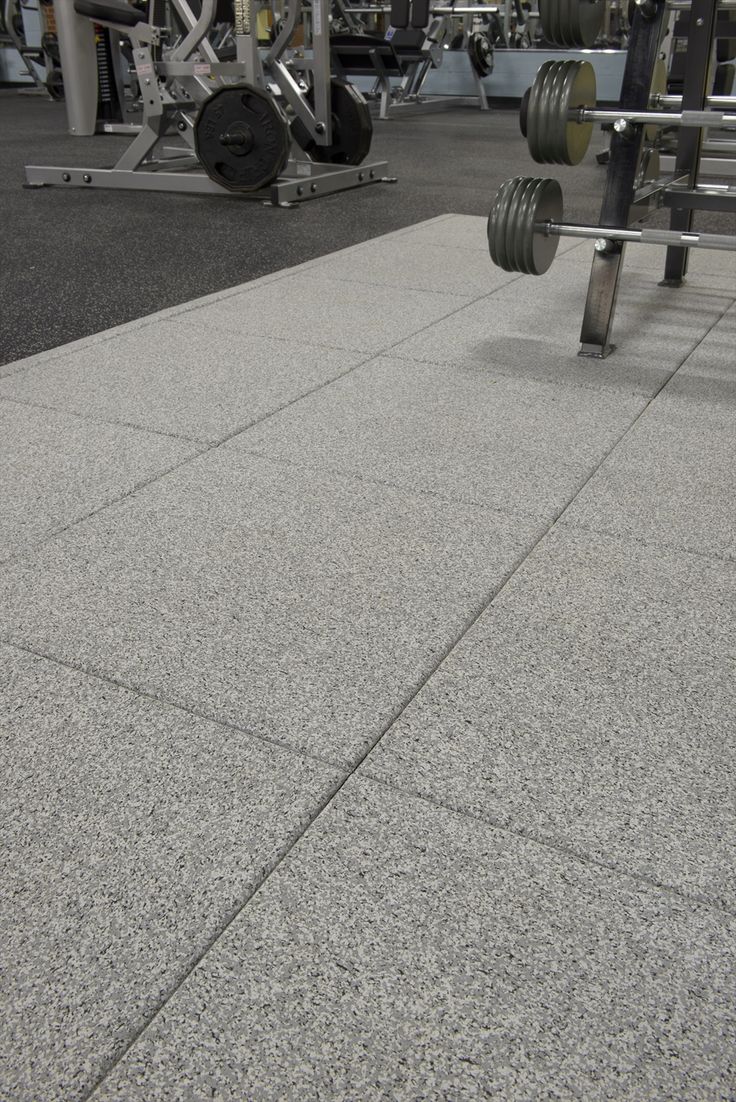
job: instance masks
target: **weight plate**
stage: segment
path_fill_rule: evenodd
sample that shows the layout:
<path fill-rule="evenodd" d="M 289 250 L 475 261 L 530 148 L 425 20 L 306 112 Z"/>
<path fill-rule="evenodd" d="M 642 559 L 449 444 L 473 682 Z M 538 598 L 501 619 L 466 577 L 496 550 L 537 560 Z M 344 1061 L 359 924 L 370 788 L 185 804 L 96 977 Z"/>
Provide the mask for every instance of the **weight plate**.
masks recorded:
<path fill-rule="evenodd" d="M 544 39 L 551 44 L 556 44 L 558 35 L 558 29 L 556 15 L 558 0 L 538 0 L 538 6 L 540 23 Z"/>
<path fill-rule="evenodd" d="M 554 62 L 548 61 L 542 64 L 538 70 L 529 92 L 526 108 L 526 136 L 529 149 L 533 158 L 538 161 L 541 154 L 542 134 L 540 127 L 544 110 L 544 104 L 543 95 L 546 82 L 546 75 Z"/>
<path fill-rule="evenodd" d="M 492 72 L 493 66 L 493 48 L 487 35 L 482 32 L 474 32 L 469 36 L 467 50 L 473 68 L 479 77 L 484 78 Z"/>
<path fill-rule="evenodd" d="M 558 223 L 562 221 L 563 211 L 562 193 L 557 181 L 550 179 L 516 177 L 503 184 L 495 197 L 488 220 L 488 238 L 490 255 L 494 263 L 505 270 L 540 276 L 549 269 L 556 253 L 559 240 L 558 236 L 549 236 L 535 229 L 536 224 L 548 221 Z"/>
<path fill-rule="evenodd" d="M 596 103 L 595 71 L 589 62 L 569 61 L 547 62 L 540 67 L 530 91 L 526 112 L 527 141 L 531 156 L 538 163 L 574 165 L 580 163 L 589 146 L 593 131 L 593 122 L 580 123 L 569 118 L 570 111 L 583 107 L 594 108 Z"/>
<path fill-rule="evenodd" d="M 605 16 L 605 0 L 570 0 L 570 4 L 572 16 L 570 26 L 570 45 L 585 48 L 591 48 L 600 34 L 602 29 Z"/>
<path fill-rule="evenodd" d="M 539 0 L 540 21 L 544 37 L 548 42 L 563 48 L 579 47 L 591 48 L 602 29 L 605 12 L 605 0 Z"/>
<path fill-rule="evenodd" d="M 564 144 L 564 156 L 562 163 L 572 166 L 581 162 L 591 142 L 594 126 L 592 122 L 578 122 L 570 120 L 569 112 L 585 107 L 593 109 L 596 105 L 596 83 L 595 70 L 589 62 L 581 61 L 571 63 L 566 75 L 561 95 L 562 100 L 560 122 L 564 122 L 564 134 L 561 128 L 561 148 Z"/>
<path fill-rule="evenodd" d="M 369 152 L 373 133 L 371 116 L 367 103 L 354 85 L 333 77 L 331 81 L 331 106 L 332 140 L 330 146 L 319 146 L 303 128 L 307 140 L 300 143 L 305 150 L 316 161 L 324 163 L 360 165 Z M 313 89 L 306 96 L 312 108 L 314 101 Z M 300 140 L 300 129 L 294 132 L 295 140 Z"/>
<path fill-rule="evenodd" d="M 496 194 L 488 219 L 487 230 L 489 249 L 492 261 L 498 266 L 507 271 L 514 271 L 506 247 L 506 237 L 508 226 L 508 210 L 510 202 L 521 178 L 514 178 L 504 183 Z"/>
<path fill-rule="evenodd" d="M 516 191 L 509 208 L 509 229 L 512 235 L 508 250 L 512 258 L 514 270 L 520 272 L 527 272 L 529 255 L 532 251 L 529 229 L 531 225 L 533 231 L 533 207 L 532 202 L 535 186 L 537 182 L 534 178 L 526 178 Z"/>
<path fill-rule="evenodd" d="M 63 75 L 61 69 L 57 68 L 52 68 L 48 73 L 45 83 L 46 88 L 49 95 L 53 100 L 64 100 L 64 90 Z"/>
<path fill-rule="evenodd" d="M 211 179 L 229 190 L 249 192 L 265 187 L 276 179 L 287 163 L 290 145 L 288 125 L 280 109 L 268 94 L 249 84 L 228 85 L 217 90 L 202 104 L 194 126 L 195 146 L 198 158 Z"/>
<path fill-rule="evenodd" d="M 528 111 L 531 92 L 531 88 L 527 88 L 522 97 L 520 105 L 519 120 L 520 130 L 525 139 L 528 135 Z"/>

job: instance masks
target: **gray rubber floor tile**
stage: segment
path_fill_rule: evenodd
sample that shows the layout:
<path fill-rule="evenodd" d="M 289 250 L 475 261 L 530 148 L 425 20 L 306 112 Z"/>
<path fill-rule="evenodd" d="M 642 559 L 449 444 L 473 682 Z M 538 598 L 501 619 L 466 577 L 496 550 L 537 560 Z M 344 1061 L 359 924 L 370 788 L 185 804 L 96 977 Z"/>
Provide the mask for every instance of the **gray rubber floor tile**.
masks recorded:
<path fill-rule="evenodd" d="M 10 639 L 195 709 L 346 764 L 364 751 L 545 528 L 539 520 L 507 516 L 347 478 L 303 472 L 259 458 L 215 452 L 48 545 L 43 552 L 7 569 L 0 581 L 0 603 Z"/>
<path fill-rule="evenodd" d="M 684 550 L 736 560 L 736 372 L 732 382 L 692 374 L 680 380 L 679 372 L 588 482 L 565 515 L 563 522 Z"/>
<path fill-rule="evenodd" d="M 410 241 L 419 244 L 452 246 L 467 249 L 474 249 L 484 254 L 492 270 L 495 267 L 490 260 L 487 232 L 487 217 L 472 215 L 454 214 L 441 221 L 422 223 L 403 231 L 403 241 Z M 574 248 L 580 248 L 581 244 L 579 239 L 559 239 L 558 256 Z M 489 197 L 489 210 L 491 205 Z"/>
<path fill-rule="evenodd" d="M 691 354 L 668 385 L 667 394 L 682 396 L 694 394 L 701 398 L 707 398 L 717 404 L 734 405 L 736 390 L 736 305 L 733 305 L 720 319 Z"/>
<path fill-rule="evenodd" d="M 733 918 L 447 811 L 368 782 L 352 780 L 306 834 L 94 1095 L 94 1102 L 169 1102 L 186 1099 L 328 1102 L 435 1099 L 535 1102 L 548 1099 L 713 1099 L 729 1097 L 734 1083 L 736 926 Z"/>
<path fill-rule="evenodd" d="M 392 355 L 427 362 L 451 364 L 481 363 L 517 376 L 646 395 L 653 394 L 692 351 L 729 305 L 729 299 L 719 293 L 695 290 L 680 293 L 689 297 L 679 299 L 676 307 L 666 301 L 666 291 L 636 275 L 621 289 L 614 331 L 617 352 L 605 361 L 577 356 L 589 269 L 577 255 L 559 259 L 556 279 L 524 277 L 467 306 L 391 349 Z"/>
<path fill-rule="evenodd" d="M 733 907 L 733 870 L 736 857 L 736 687 L 733 627 L 736 604 L 736 567 L 727 563 L 566 528 L 543 540 L 367 759 L 365 767 L 378 778 L 633 873 Z"/>
<path fill-rule="evenodd" d="M 300 756 L 12 648 L 0 647 L 0 714 L 3 790 L 0 812 L 3 838 L 0 925 L 3 931 L 3 1012 L 0 1016 L 0 1097 L 16 1102 L 71 1102 L 84 1096 L 152 1015 L 314 814 L 339 780 L 333 769 Z"/>
<path fill-rule="evenodd" d="M 312 269 L 273 282 L 267 286 L 241 292 L 222 301 L 187 312 L 181 319 L 194 326 L 204 323 L 217 329 L 240 337 L 245 347 L 252 336 L 289 337 L 308 343 L 368 352 L 379 351 L 451 313 L 469 301 L 469 297 L 405 288 L 398 296 L 395 287 L 363 284 L 328 278 Z M 284 314 L 284 305 L 288 303 L 288 319 Z"/>
<path fill-rule="evenodd" d="M 674 296 L 694 286 L 719 288 L 736 297 L 736 257 L 733 252 L 693 248 L 690 252 L 686 282 L 681 288 L 667 288 L 668 292 Z M 643 246 L 638 248 L 630 244 L 627 248 L 624 261 L 624 279 L 628 272 L 652 272 L 656 279 L 660 280 L 664 278 L 666 248 L 658 246 Z M 733 229 L 725 226 L 721 232 L 736 233 L 736 219 L 730 218 Z"/>
<path fill-rule="evenodd" d="M 129 492 L 137 485 L 198 453 L 202 449 L 191 443 L 126 427 L 107 425 L 57 411 L 33 408 L 12 401 L 0 401 L 0 468 L 2 472 L 2 508 L 0 512 L 0 561 L 14 554 L 25 552 L 51 532 L 77 521 L 92 511 Z"/>
<path fill-rule="evenodd" d="M 177 319 L 165 320 L 68 354 L 60 349 L 57 358 L 15 374 L 0 384 L 0 397 L 8 397 L 214 443 L 352 367 L 364 357 L 359 353 L 320 347 L 311 348 L 302 341 L 247 337 L 214 329 L 204 322 L 196 328 Z"/>
<path fill-rule="evenodd" d="M 442 366 L 379 358 L 239 437 L 229 446 L 323 469 L 330 469 L 451 498 L 554 519 L 641 410 L 645 399 L 507 377 L 479 364 Z"/>
<path fill-rule="evenodd" d="M 313 266 L 314 273 L 336 280 L 395 287 L 403 292 L 404 288 L 432 291 L 476 298 L 518 278 L 518 274 L 505 272 L 491 263 L 488 254 L 472 249 L 447 245 L 444 239 L 450 236 L 445 232 L 437 244 L 405 238 L 395 238 L 388 242 L 378 241 L 358 246 L 348 255 L 328 256 Z"/>

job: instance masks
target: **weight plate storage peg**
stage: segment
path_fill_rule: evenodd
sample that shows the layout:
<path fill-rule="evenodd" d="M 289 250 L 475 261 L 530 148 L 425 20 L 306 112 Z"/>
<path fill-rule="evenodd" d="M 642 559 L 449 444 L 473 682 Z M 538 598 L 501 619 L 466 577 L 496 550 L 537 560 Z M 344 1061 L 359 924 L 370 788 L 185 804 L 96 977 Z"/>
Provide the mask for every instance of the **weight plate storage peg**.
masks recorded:
<path fill-rule="evenodd" d="M 483 78 L 489 75 L 493 69 L 493 48 L 489 38 L 484 32 L 473 32 L 468 39 L 467 51 L 473 68 L 479 77 Z"/>
<path fill-rule="evenodd" d="M 572 60 L 545 62 L 538 70 L 522 114 L 521 125 L 525 131 L 530 154 L 537 163 L 572 165 L 580 163 L 590 145 L 593 129 L 593 122 L 578 122 L 573 115 L 576 110 L 596 107 L 596 86 L 595 71 L 589 62 Z"/>
<path fill-rule="evenodd" d="M 507 271 L 531 275 L 541 275 L 549 269 L 556 254 L 559 237 L 546 235 L 542 224 L 546 222 L 561 223 L 563 213 L 563 200 L 559 183 L 552 179 L 517 177 L 504 183 L 497 193 L 489 215 L 487 232 L 491 258 L 496 265 Z"/>
<path fill-rule="evenodd" d="M 370 111 L 364 98 L 355 86 L 347 82 L 333 78 L 330 85 L 331 93 L 331 108 L 332 140 L 329 146 L 320 146 L 311 137 L 304 127 L 293 127 L 293 135 L 305 151 L 317 162 L 350 165 L 360 165 L 369 152 L 372 139 L 373 129 Z M 311 88 L 307 96 L 310 106 L 314 106 L 313 90 Z"/>
<path fill-rule="evenodd" d="M 605 16 L 605 0 L 539 0 L 539 14 L 544 38 L 550 43 L 559 47 L 591 48 L 601 32 Z"/>
<path fill-rule="evenodd" d="M 196 153 L 207 174 L 213 181 L 230 190 L 246 192 L 258 190 L 273 182 L 286 166 L 290 147 L 290 138 L 287 123 L 280 109 L 268 94 L 249 84 L 224 86 L 216 91 L 201 105 L 194 127 Z"/>

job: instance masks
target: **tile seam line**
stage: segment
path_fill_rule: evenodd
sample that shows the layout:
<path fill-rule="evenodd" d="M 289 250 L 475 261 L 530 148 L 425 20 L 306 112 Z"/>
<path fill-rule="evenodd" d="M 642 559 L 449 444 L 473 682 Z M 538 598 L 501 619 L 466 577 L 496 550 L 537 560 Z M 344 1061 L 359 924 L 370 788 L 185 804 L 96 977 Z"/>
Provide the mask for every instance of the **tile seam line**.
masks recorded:
<path fill-rule="evenodd" d="M 301 463 L 295 460 L 246 447 L 244 443 L 241 453 L 267 461 L 279 466 L 312 471 L 318 474 L 326 474 L 336 479 L 348 481 L 354 480 L 372 486 L 382 487 L 419 498 L 427 498 L 444 504 L 482 510 L 504 518 L 533 521 L 544 524 L 546 519 L 538 513 L 503 508 L 492 504 L 460 497 L 454 497 L 429 489 L 408 486 L 390 480 L 371 477 L 351 470 L 347 471 L 314 463 Z M 370 366 L 370 362 L 358 366 Z"/>
<path fill-rule="evenodd" d="M 94 1095 L 137 1042 L 149 1029 L 190 976 L 286 859 L 312 826 L 330 806 L 350 779 L 362 768 L 385 736 L 484 613 L 490 609 L 496 599 L 528 559 L 549 535 L 555 525 L 620 441 L 631 430 L 631 423 L 616 440 L 552 521 L 509 570 L 478 610 L 467 619 L 465 624 L 439 655 L 435 664 L 409 691 L 399 703 L 394 714 L 384 725 L 377 736 L 359 756 L 352 761 L 347 772 L 316 809 L 312 817 L 301 830 L 263 870 L 261 878 L 241 904 L 232 912 L 228 921 L 212 939 L 198 958 L 192 963 L 151 1015 L 147 1022 L 137 1030 L 121 1052 L 95 1080 L 86 1094 L 82 1096 L 81 1102 L 94 1102 Z M 669 379 L 667 379 L 634 418 L 632 424 L 636 422 Z"/>
<path fill-rule="evenodd" d="M 505 822 L 490 815 L 486 815 L 461 808 L 413 787 L 404 787 L 373 772 L 369 766 L 361 768 L 361 775 L 373 782 L 399 794 L 419 799 L 430 805 L 474 822 L 488 826 L 494 830 L 527 841 L 585 866 L 592 866 L 681 899 L 688 903 L 703 907 L 736 918 L 736 907 L 730 907 L 718 900 L 690 892 L 671 883 L 621 866 L 613 860 L 608 861 L 577 849 L 511 822 Z"/>
<path fill-rule="evenodd" d="M 442 651 L 435 665 L 425 673 L 409 688 L 377 735 L 367 747 L 346 766 L 339 767 L 343 773 L 339 781 L 330 788 L 299 832 L 291 835 L 290 839 L 267 865 L 247 896 L 231 913 L 219 930 L 214 934 L 198 957 L 185 970 L 147 1020 L 126 1043 L 120 1053 L 96 1079 L 87 1092 L 80 1096 L 80 1102 L 94 1102 L 94 1095 L 108 1077 L 125 1058 L 127 1054 L 152 1025 L 199 965 L 238 918 L 305 835 L 310 828 L 331 805 L 345 785 L 362 766 L 372 751 L 397 721 L 445 660 L 488 607 L 534 549 L 549 534 L 547 529 L 537 538 L 529 552 L 524 551 L 476 612 L 472 613 L 465 623 Z"/>
<path fill-rule="evenodd" d="M 162 470 L 156 472 L 149 477 L 135 483 L 128 491 L 101 504 L 83 515 L 68 522 L 41 535 L 29 548 L 16 552 L 2 561 L 2 566 L 17 563 L 41 551 L 47 544 L 108 509 L 113 508 L 133 496 L 141 490 L 175 472 L 211 450 L 205 446 L 201 446 L 193 455 L 184 458 L 175 464 Z"/>
<path fill-rule="evenodd" d="M 316 754 L 310 751 L 301 750 L 286 742 L 257 732 L 238 724 L 207 713 L 165 696 L 129 683 L 99 671 L 75 663 L 59 656 L 51 654 L 7 636 L 0 636 L 0 644 L 23 653 L 49 662 L 73 673 L 115 688 L 167 708 L 171 708 L 200 721 L 246 736 L 250 739 L 270 747 L 274 747 L 299 758 L 305 758 L 334 770 L 344 770 L 346 764 Z"/>
<path fill-rule="evenodd" d="M 673 551 L 710 562 L 716 562 L 727 566 L 736 567 L 736 558 L 723 554 L 692 549 L 677 544 L 654 540 L 635 534 L 623 533 L 599 527 L 576 520 L 566 520 L 566 524 L 571 529 L 605 537 L 611 539 L 626 540 L 644 547 L 649 550 L 656 551 L 666 550 Z"/>
<path fill-rule="evenodd" d="M 170 440 L 179 441 L 193 445 L 207 447 L 209 442 L 204 439 L 166 431 L 116 418 L 105 418 L 91 414 L 83 414 L 67 407 L 50 405 L 39 401 L 24 398 L 20 398 L 2 393 L 2 383 L 0 380 L 0 403 L 7 402 L 26 407 L 59 414 L 94 424 L 121 427 Z"/>
<path fill-rule="evenodd" d="M 716 318 L 688 352 L 683 357 L 671 373 L 661 383 L 648 398 L 644 399 L 644 404 L 628 426 L 614 442 L 578 489 L 575 494 L 560 512 L 553 523 L 550 530 L 555 529 L 566 513 L 586 486 L 625 440 L 636 428 L 640 420 L 685 364 L 701 345 L 723 318 L 728 310 L 726 307 L 721 314 Z M 574 521 L 568 522 L 574 526 Z"/>
<path fill-rule="evenodd" d="M 0 559 L 0 566 L 14 563 L 33 555 L 48 543 L 109 508 L 113 508 L 133 497 L 141 490 L 160 481 L 203 456 L 211 454 L 237 436 L 273 417 L 312 394 L 317 392 L 368 363 L 376 357 L 372 354 L 365 354 L 366 358 L 348 369 L 339 376 L 317 385 L 311 390 L 297 396 L 276 409 L 268 412 L 243 428 L 238 428 L 228 435 L 214 443 L 194 440 L 188 441 L 181 439 L 181 443 L 189 443 L 198 449 L 194 454 L 138 483 L 126 492 L 110 499 L 88 513 L 42 535 L 30 548 L 16 552 L 5 559 Z M 83 420 L 89 420 L 83 415 L 74 415 Z"/>

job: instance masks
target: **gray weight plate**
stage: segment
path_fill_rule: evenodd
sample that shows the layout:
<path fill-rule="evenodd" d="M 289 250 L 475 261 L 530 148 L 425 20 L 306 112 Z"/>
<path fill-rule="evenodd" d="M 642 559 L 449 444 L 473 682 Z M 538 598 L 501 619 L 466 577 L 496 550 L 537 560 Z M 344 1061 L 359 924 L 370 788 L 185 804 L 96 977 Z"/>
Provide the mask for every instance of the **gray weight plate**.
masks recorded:
<path fill-rule="evenodd" d="M 557 250 L 558 238 L 535 230 L 536 224 L 548 221 L 561 222 L 563 213 L 562 193 L 556 180 L 518 177 L 504 183 L 497 193 L 488 219 L 488 238 L 491 257 L 494 263 L 505 270 L 540 276 L 549 269 Z"/>
<path fill-rule="evenodd" d="M 558 12 L 560 0 L 539 0 L 538 6 L 539 8 L 540 22 L 544 37 L 551 44 L 558 45 L 559 33 L 559 23 Z"/>
<path fill-rule="evenodd" d="M 570 27 L 571 40 L 570 45 L 586 48 L 592 48 L 602 29 L 605 15 L 605 0 L 571 0 L 573 11 Z"/>
<path fill-rule="evenodd" d="M 527 141 L 531 156 L 538 163 L 574 165 L 580 162 L 588 149 L 592 136 L 593 124 L 570 121 L 568 112 L 580 107 L 594 107 L 596 102 L 595 70 L 588 62 L 567 60 L 567 61 L 545 63 L 538 72 L 531 90 L 527 110 Z"/>
<path fill-rule="evenodd" d="M 531 216 L 533 224 L 546 222 L 559 223 L 563 222 L 563 199 L 559 183 L 552 179 L 539 179 L 531 201 Z M 542 276 L 550 267 L 556 254 L 560 237 L 547 235 L 532 230 L 531 245 L 531 253 L 527 255 L 527 269 L 529 274 Z"/>
<path fill-rule="evenodd" d="M 490 255 L 493 262 L 506 271 L 514 271 L 506 246 L 509 206 L 514 195 L 516 189 L 523 178 L 518 177 L 506 181 L 497 192 L 488 219 L 487 231 Z"/>
<path fill-rule="evenodd" d="M 539 159 L 542 155 L 543 141 L 543 132 L 544 92 L 546 85 L 546 76 L 550 69 L 556 63 L 548 61 L 543 63 L 538 70 L 529 92 L 526 114 L 526 135 L 528 147 L 532 158 L 540 163 L 545 163 Z"/>
<path fill-rule="evenodd" d="M 529 264 L 532 258 L 533 246 L 533 209 L 532 201 L 537 182 L 536 178 L 526 178 L 516 190 L 510 207 L 507 228 L 507 236 L 509 251 L 513 259 L 514 270 L 529 275 Z"/>
<path fill-rule="evenodd" d="M 594 126 L 592 122 L 578 123 L 569 119 L 569 112 L 582 107 L 594 108 L 596 104 L 596 83 L 595 70 L 589 62 L 576 61 L 570 63 L 564 81 L 564 85 L 561 95 L 562 102 L 559 119 L 565 125 L 560 130 L 560 150 L 562 157 L 560 163 L 572 166 L 581 162 L 591 142 Z"/>
<path fill-rule="evenodd" d="M 538 132 L 539 142 L 537 153 L 532 156 L 540 163 L 559 163 L 559 139 L 561 103 L 560 95 L 568 62 L 561 61 L 553 63 L 544 78 L 544 84 L 540 89 L 539 100 L 541 104 L 541 112 Z"/>

